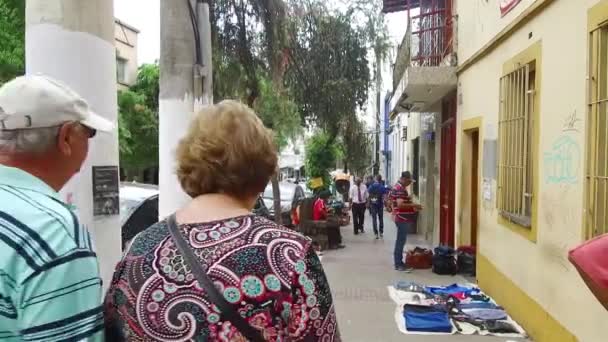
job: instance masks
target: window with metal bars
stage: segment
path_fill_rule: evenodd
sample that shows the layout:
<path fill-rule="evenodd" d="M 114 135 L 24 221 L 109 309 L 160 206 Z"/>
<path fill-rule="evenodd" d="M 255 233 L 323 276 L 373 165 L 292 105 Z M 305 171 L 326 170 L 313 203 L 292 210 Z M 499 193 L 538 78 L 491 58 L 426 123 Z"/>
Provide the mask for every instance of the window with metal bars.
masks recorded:
<path fill-rule="evenodd" d="M 587 125 L 586 178 L 586 184 L 585 201 L 586 209 L 585 226 L 587 237 L 591 238 L 608 232 L 608 112 L 608 22 L 590 32 L 589 62 L 590 78 Z"/>
<path fill-rule="evenodd" d="M 510 221 L 525 228 L 531 228 L 533 187 L 533 157 L 532 145 L 534 128 L 533 115 L 534 110 L 536 63 L 533 61 L 518 68 L 500 79 L 499 141 L 498 190 L 497 205 L 501 215 Z"/>

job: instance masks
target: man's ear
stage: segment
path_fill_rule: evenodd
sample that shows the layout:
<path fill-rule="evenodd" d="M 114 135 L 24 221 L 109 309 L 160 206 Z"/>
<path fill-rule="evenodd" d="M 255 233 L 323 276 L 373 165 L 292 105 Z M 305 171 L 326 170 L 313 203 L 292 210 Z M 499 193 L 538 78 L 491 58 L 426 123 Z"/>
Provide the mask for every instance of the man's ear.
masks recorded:
<path fill-rule="evenodd" d="M 58 133 L 57 144 L 58 149 L 62 154 L 66 156 L 70 156 L 72 152 L 71 143 L 73 126 L 69 123 L 64 123 L 60 128 Z"/>

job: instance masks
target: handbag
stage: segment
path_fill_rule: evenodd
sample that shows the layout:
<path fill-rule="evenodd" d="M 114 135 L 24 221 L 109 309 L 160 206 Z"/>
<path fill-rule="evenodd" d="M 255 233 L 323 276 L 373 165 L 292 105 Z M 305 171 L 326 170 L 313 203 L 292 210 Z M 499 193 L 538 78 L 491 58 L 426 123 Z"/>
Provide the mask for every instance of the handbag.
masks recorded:
<path fill-rule="evenodd" d="M 168 228 L 175 243 L 182 256 L 196 278 L 201 288 L 203 288 L 211 300 L 219 309 L 223 317 L 230 321 L 241 334 L 250 341 L 257 342 L 264 342 L 265 340 L 262 336 L 259 330 L 254 328 L 236 311 L 232 305 L 227 302 L 223 296 L 214 285 L 212 281 L 204 270 L 188 244 L 183 237 L 178 228 L 174 214 L 168 217 L 167 222 Z"/>
<path fill-rule="evenodd" d="M 432 268 L 433 254 L 431 250 L 423 248 L 417 247 L 415 249 L 407 252 L 406 261 L 406 266 L 416 269 L 428 269 Z"/>

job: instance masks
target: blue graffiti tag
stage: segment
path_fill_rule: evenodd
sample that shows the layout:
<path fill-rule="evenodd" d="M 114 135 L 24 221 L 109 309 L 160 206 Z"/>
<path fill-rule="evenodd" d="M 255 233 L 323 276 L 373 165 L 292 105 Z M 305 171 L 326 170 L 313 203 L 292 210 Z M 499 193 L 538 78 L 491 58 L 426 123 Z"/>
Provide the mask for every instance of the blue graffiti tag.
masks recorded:
<path fill-rule="evenodd" d="M 573 184 L 577 182 L 580 167 L 581 155 L 581 149 L 578 143 L 572 138 L 566 135 L 562 135 L 554 142 L 550 151 L 544 154 L 546 180 L 548 183 L 559 184 Z"/>

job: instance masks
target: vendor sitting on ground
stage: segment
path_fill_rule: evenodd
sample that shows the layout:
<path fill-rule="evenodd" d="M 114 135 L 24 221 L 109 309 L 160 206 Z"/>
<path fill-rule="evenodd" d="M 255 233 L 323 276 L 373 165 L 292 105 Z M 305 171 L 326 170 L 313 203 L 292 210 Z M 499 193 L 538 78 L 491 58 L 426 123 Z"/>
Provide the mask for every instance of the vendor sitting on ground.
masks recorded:
<path fill-rule="evenodd" d="M 337 249 L 346 247 L 342 243 L 342 239 L 340 231 L 340 225 L 339 220 L 335 217 L 330 217 L 328 208 L 326 204 L 331 195 L 329 191 L 325 190 L 320 193 L 318 198 L 315 202 L 313 208 L 313 221 L 322 221 L 326 222 L 328 241 L 329 249 Z"/>

